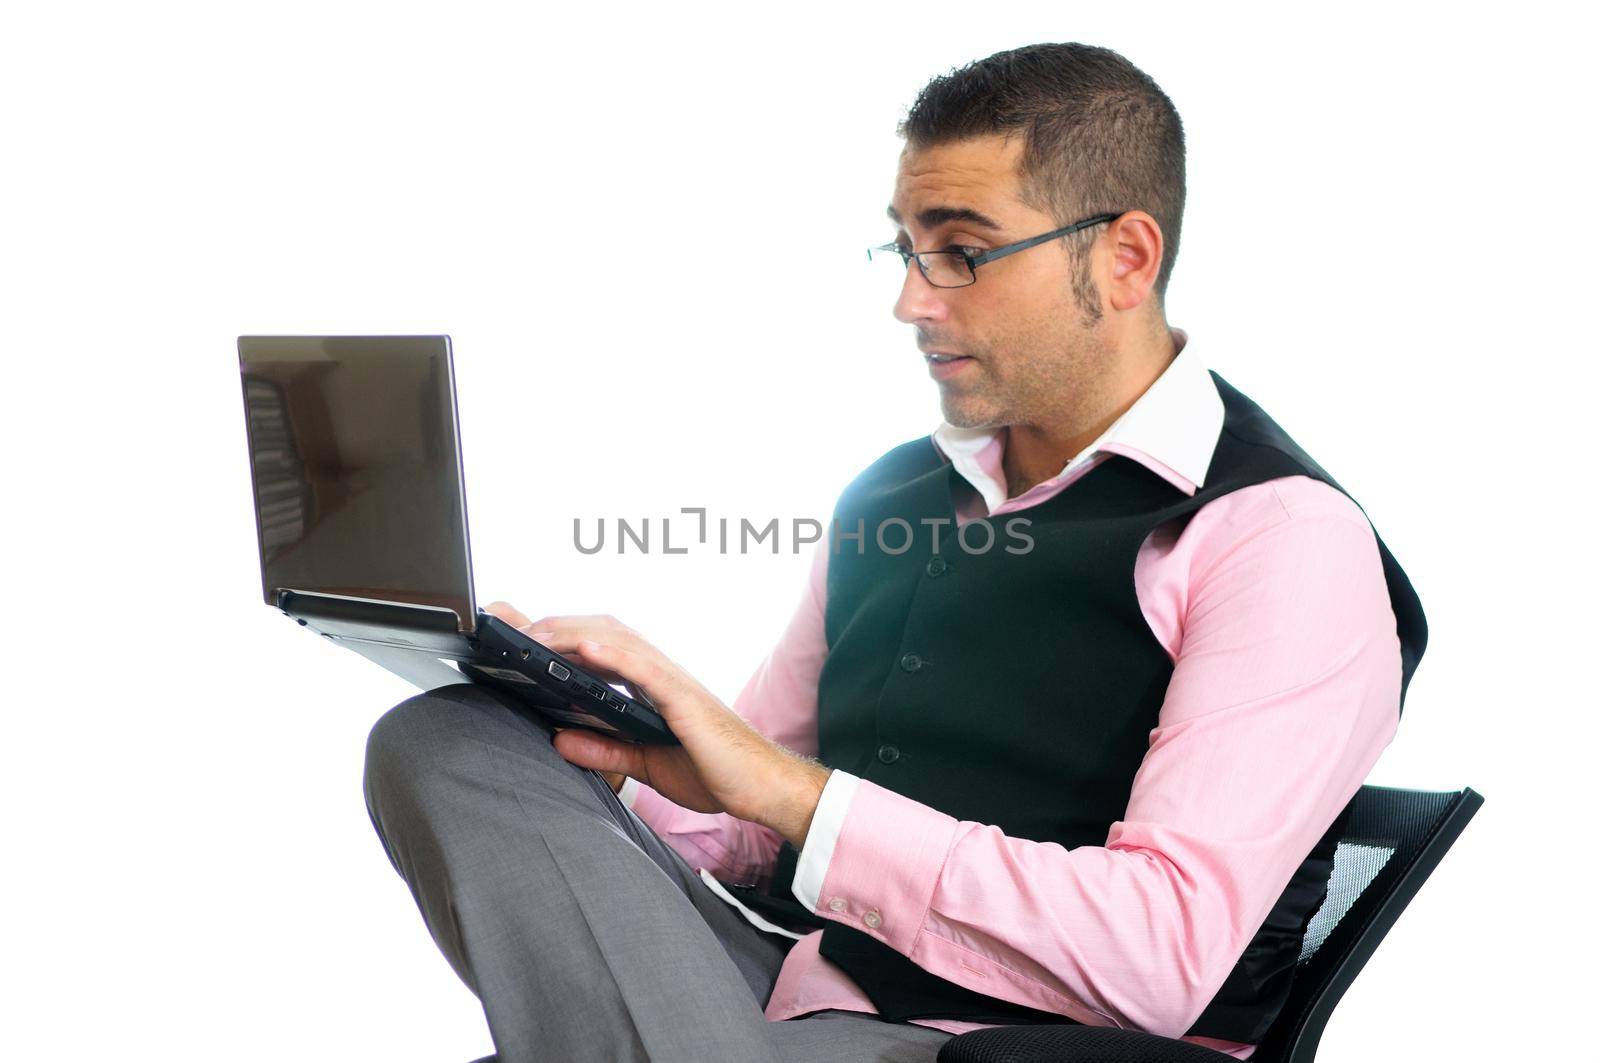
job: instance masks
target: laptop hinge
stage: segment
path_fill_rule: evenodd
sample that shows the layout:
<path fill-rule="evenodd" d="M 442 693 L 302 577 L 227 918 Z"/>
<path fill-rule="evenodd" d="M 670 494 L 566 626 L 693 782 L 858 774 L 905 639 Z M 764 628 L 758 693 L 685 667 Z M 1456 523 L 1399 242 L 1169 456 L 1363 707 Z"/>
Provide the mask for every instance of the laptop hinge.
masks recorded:
<path fill-rule="evenodd" d="M 448 634 L 474 631 L 475 627 L 462 624 L 462 618 L 453 610 L 443 607 L 372 600 L 317 592 L 280 589 L 277 604 L 282 611 L 298 620 L 330 622 L 396 630 Z"/>

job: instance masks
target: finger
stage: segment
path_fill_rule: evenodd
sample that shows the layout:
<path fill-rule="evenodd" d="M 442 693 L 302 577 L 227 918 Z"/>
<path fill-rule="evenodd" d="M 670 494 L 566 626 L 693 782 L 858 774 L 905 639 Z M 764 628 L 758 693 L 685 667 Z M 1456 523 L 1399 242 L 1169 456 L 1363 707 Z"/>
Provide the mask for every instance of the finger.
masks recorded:
<path fill-rule="evenodd" d="M 608 645 L 585 639 L 578 642 L 570 653 L 587 668 L 603 669 L 634 689 L 642 692 L 658 707 L 662 696 L 670 691 L 672 675 L 665 666 L 664 659 L 657 660 L 658 655 L 641 654 L 624 647 Z"/>
<path fill-rule="evenodd" d="M 612 617 L 603 615 L 587 616 L 548 616 L 535 621 L 507 602 L 497 600 L 484 607 L 484 611 L 499 618 L 525 634 L 530 634 L 543 643 L 550 631 L 591 631 L 598 635 L 615 631 L 622 632 L 629 630 Z"/>
<path fill-rule="evenodd" d="M 542 645 L 558 653 L 576 655 L 580 642 L 587 641 L 621 648 L 664 664 L 666 659 L 656 647 L 630 629 L 596 622 L 597 618 L 546 618 L 535 622 L 539 629 L 532 633 Z"/>
<path fill-rule="evenodd" d="M 526 632 L 547 648 L 559 653 L 572 653 L 579 642 L 591 637 L 590 633 L 573 630 L 560 631 L 545 629 Z"/>
<path fill-rule="evenodd" d="M 506 620 L 552 651 L 576 657 L 578 644 L 585 639 L 603 644 L 618 645 L 665 663 L 665 657 L 654 646 L 610 615 L 550 616 L 533 622 L 505 602 L 496 602 L 485 609 Z M 615 674 L 600 675 L 608 682 L 621 684 L 635 700 L 650 703 L 649 695 Z M 593 669 L 598 675 L 601 669 Z"/>
<path fill-rule="evenodd" d="M 515 628 L 524 629 L 532 623 L 528 617 L 507 602 L 497 600 L 484 607 L 484 612 L 489 613 Z"/>
<path fill-rule="evenodd" d="M 643 752 L 636 744 L 613 739 L 585 729 L 567 729 L 558 733 L 553 740 L 554 747 L 568 762 L 608 774 L 640 777 L 644 772 Z"/>
<path fill-rule="evenodd" d="M 591 631 L 596 633 L 613 632 L 632 632 L 627 626 L 609 614 L 587 614 L 585 615 L 570 615 L 546 616 L 536 621 L 529 621 L 538 630 L 563 631 Z M 600 639 L 600 641 L 616 641 L 613 639 Z"/>
<path fill-rule="evenodd" d="M 619 686 L 629 697 L 648 705 L 652 704 L 647 695 L 642 695 L 636 686 L 611 670 L 590 662 L 585 662 L 580 665 L 592 676 L 610 685 Z M 574 647 L 565 657 L 570 663 L 579 664 L 579 655 Z"/>
<path fill-rule="evenodd" d="M 578 653 L 575 651 L 565 655 L 565 659 L 573 662 L 594 678 L 598 679 L 607 684 L 628 687 L 629 685 L 625 679 L 609 669 L 590 662 L 583 661 Z"/>

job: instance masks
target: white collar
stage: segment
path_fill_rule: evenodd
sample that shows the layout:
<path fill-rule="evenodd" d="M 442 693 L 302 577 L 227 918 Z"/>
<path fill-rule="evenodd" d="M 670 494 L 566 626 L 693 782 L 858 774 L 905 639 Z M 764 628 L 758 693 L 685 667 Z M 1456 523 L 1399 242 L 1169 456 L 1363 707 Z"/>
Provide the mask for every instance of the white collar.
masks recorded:
<path fill-rule="evenodd" d="M 1140 462 L 1190 496 L 1202 485 L 1223 424 L 1224 407 L 1208 370 L 1190 345 L 1186 331 L 1173 328 L 1181 343 L 1178 355 L 1140 397 L 1101 436 L 1071 459 L 1050 484 L 1104 453 L 1117 453 Z M 933 441 L 961 475 L 981 494 L 991 514 L 1007 499 L 1006 486 L 999 472 L 998 432 L 993 429 L 963 429 L 943 421 L 932 433 Z"/>

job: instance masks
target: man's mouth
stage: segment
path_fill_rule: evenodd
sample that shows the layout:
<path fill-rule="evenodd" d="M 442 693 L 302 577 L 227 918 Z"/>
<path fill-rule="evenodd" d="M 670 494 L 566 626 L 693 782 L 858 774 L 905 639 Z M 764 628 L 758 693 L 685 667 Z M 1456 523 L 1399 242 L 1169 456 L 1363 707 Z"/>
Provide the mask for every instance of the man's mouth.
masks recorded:
<path fill-rule="evenodd" d="M 942 380 L 960 371 L 973 360 L 970 356 L 944 352 L 925 352 L 924 356 L 929 364 L 930 374 L 936 379 Z"/>

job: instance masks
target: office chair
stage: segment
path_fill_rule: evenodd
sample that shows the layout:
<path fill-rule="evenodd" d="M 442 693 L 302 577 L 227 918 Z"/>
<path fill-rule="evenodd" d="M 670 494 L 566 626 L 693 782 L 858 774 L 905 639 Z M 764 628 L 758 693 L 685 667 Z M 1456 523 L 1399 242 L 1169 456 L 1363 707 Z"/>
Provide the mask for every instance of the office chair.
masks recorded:
<path fill-rule="evenodd" d="M 1481 805 L 1484 798 L 1468 787 L 1458 792 L 1426 792 L 1363 785 L 1354 798 L 1337 851 L 1326 899 L 1310 922 L 1287 1002 L 1252 1056 L 1251 1063 L 1312 1063 L 1329 1015 L 1391 927 Z M 937 1063 L 1224 1063 L 1234 1057 L 1190 1043 L 1133 1030 L 1094 1026 L 1049 1024 L 997 1027 L 955 1036 L 940 1050 Z"/>

